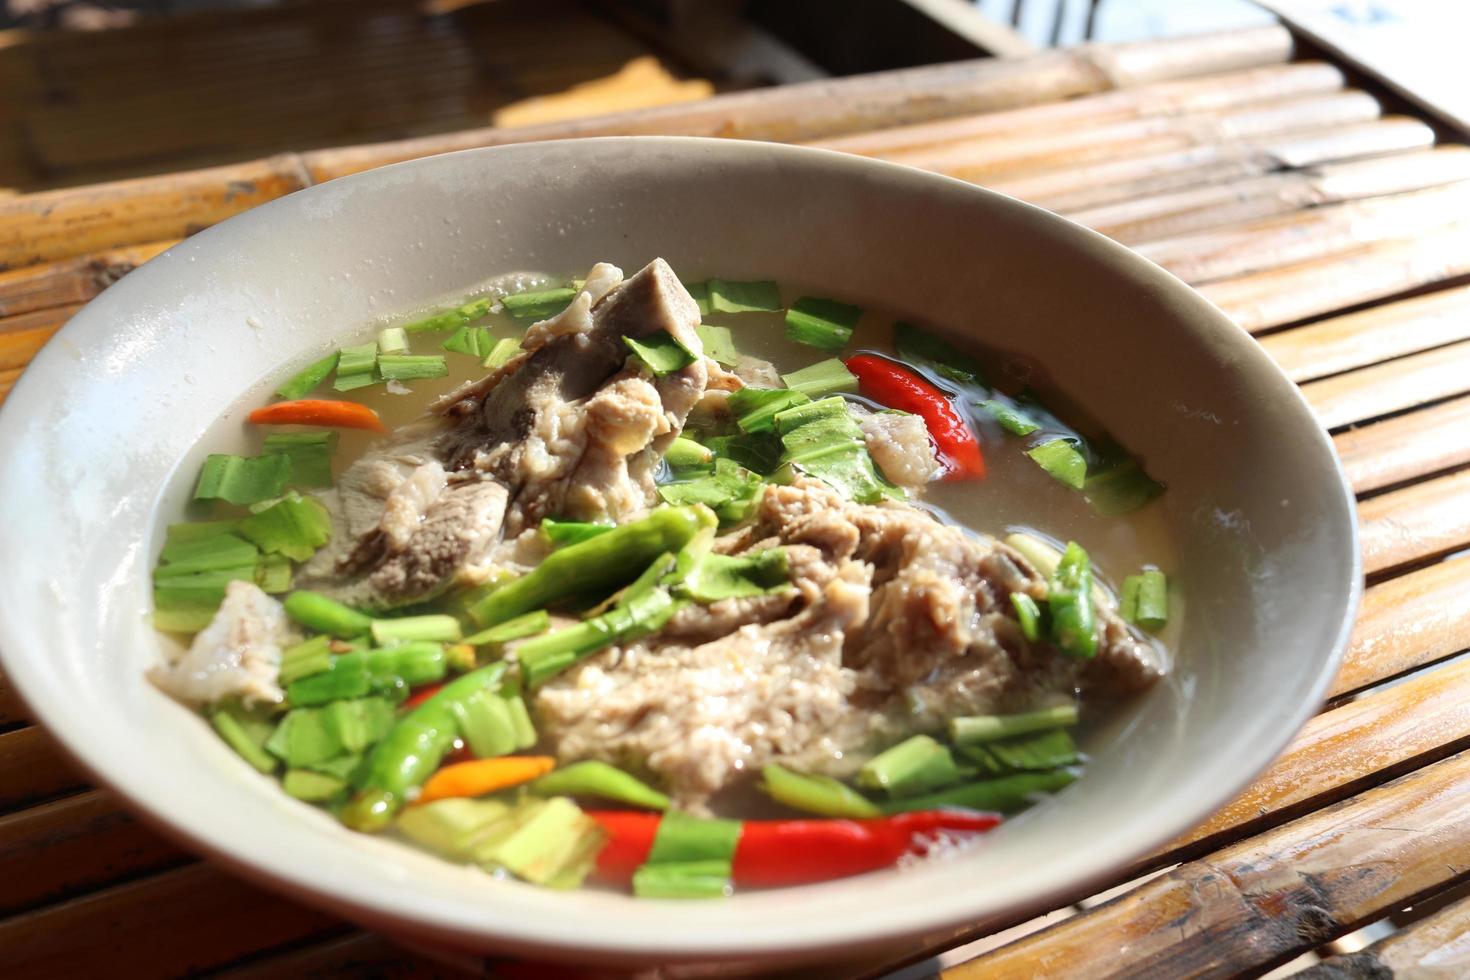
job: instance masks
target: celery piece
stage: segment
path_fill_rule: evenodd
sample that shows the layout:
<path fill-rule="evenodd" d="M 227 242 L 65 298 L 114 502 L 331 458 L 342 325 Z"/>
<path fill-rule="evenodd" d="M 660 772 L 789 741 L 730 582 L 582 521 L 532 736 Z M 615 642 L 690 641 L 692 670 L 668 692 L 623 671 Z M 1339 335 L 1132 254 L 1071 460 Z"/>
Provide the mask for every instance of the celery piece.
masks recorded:
<path fill-rule="evenodd" d="M 318 635 L 286 648 L 282 652 L 279 673 L 279 683 L 287 686 L 299 680 L 328 670 L 332 665 L 330 650 L 331 638 L 325 635 Z"/>
<path fill-rule="evenodd" d="M 150 618 L 155 628 L 177 632 L 193 632 L 203 628 L 211 622 L 224 596 L 228 582 L 236 580 L 252 581 L 255 574 L 255 564 L 250 565 L 174 577 L 155 582 L 153 592 L 154 610 Z"/>
<path fill-rule="evenodd" d="M 487 688 L 451 705 L 461 736 L 477 759 L 505 755 L 516 750 L 517 735 L 507 702 L 497 691 Z"/>
<path fill-rule="evenodd" d="M 726 327 L 700 323 L 695 330 L 703 345 L 705 355 L 725 367 L 732 368 L 738 365 L 740 356 L 733 339 L 731 330 Z M 708 311 L 702 308 L 700 312 L 704 313 Z"/>
<path fill-rule="evenodd" d="M 289 456 L 291 463 L 289 484 L 301 487 L 329 487 L 333 484 L 332 469 L 332 457 L 335 452 L 339 436 L 337 432 L 332 431 L 308 432 L 277 432 L 266 435 L 263 444 L 264 454 L 280 453 Z"/>
<path fill-rule="evenodd" d="M 486 297 L 468 301 L 459 306 L 447 309 L 419 320 L 403 325 L 403 329 L 409 334 L 451 330 L 479 319 L 488 313 L 494 302 L 491 298 Z"/>
<path fill-rule="evenodd" d="M 363 762 L 363 754 L 354 753 L 336 756 L 330 759 L 309 763 L 302 768 L 350 782 Z"/>
<path fill-rule="evenodd" d="M 293 495 L 283 498 L 265 509 L 240 521 L 240 532 L 266 553 L 283 555 L 295 561 L 305 561 L 331 539 L 331 517 L 326 508 L 314 498 Z"/>
<path fill-rule="evenodd" d="M 404 381 L 445 377 L 449 372 L 444 355 L 385 355 L 377 357 L 377 372 L 382 379 L 387 380 Z"/>
<path fill-rule="evenodd" d="M 376 369 L 378 352 L 376 341 L 365 344 L 346 347 L 340 350 L 336 366 L 336 376 L 333 386 L 336 391 L 346 391 L 381 381 Z"/>
<path fill-rule="evenodd" d="M 375 642 L 380 645 L 397 642 L 422 641 L 451 642 L 461 640 L 462 630 L 460 624 L 453 616 L 441 614 L 424 615 L 389 619 L 374 619 L 371 626 L 371 632 Z"/>
<path fill-rule="evenodd" d="M 238 505 L 247 505 L 279 496 L 284 489 L 291 475 L 291 460 L 287 455 L 274 453 L 255 457 L 244 457 L 222 454 L 210 454 L 204 463 L 194 493 L 194 500 L 209 500 L 222 499 Z"/>
<path fill-rule="evenodd" d="M 504 338 L 496 341 L 483 360 L 482 366 L 487 369 L 497 369 L 503 367 L 521 351 L 520 343 L 515 340 Z"/>
<path fill-rule="evenodd" d="M 782 309 L 778 286 L 774 281 L 731 281 L 711 278 L 708 282 L 709 306 L 712 313 L 771 312 Z"/>
<path fill-rule="evenodd" d="M 824 350 L 833 351 L 839 350 L 850 340 L 855 327 L 863 312 L 861 308 L 828 299 L 805 297 L 796 302 L 787 312 L 785 317 L 786 335 L 788 339 Z"/>
<path fill-rule="evenodd" d="M 503 644 L 545 632 L 550 627 L 550 615 L 544 610 L 537 610 L 511 619 L 464 638 L 463 642 L 472 646 Z"/>
<path fill-rule="evenodd" d="M 711 449 L 687 437 L 681 436 L 673 440 L 663 458 L 675 474 L 687 474 L 693 472 L 707 472 L 712 469 L 715 454 Z"/>
<path fill-rule="evenodd" d="M 827 817 L 861 819 L 881 816 L 882 812 L 878 806 L 847 785 L 830 777 L 796 773 L 778 765 L 767 765 L 761 770 L 762 788 L 774 800 L 790 808 Z"/>
<path fill-rule="evenodd" d="M 951 787 L 928 794 L 887 801 L 882 808 L 888 814 L 955 807 L 974 810 L 1010 813 L 1026 808 L 1044 794 L 1060 791 L 1077 779 L 1076 773 L 1068 769 L 1057 769 L 1044 772 L 1024 772 Z"/>
<path fill-rule="evenodd" d="M 190 546 L 204 539 L 234 533 L 237 529 L 237 522 L 233 520 L 216 520 L 212 521 L 191 522 L 167 525 L 165 537 L 165 543 L 160 555 L 160 561 L 173 561 L 174 549 Z"/>
<path fill-rule="evenodd" d="M 379 352 L 385 354 L 395 354 L 404 353 L 409 350 L 409 342 L 407 333 L 403 327 L 389 327 L 380 330 L 377 336 L 377 347 Z"/>
<path fill-rule="evenodd" d="M 894 324 L 894 345 L 900 357 L 912 365 L 928 368 L 947 380 L 976 387 L 986 387 L 983 370 L 975 359 L 963 353 L 939 337 L 906 323 L 899 322 Z"/>
<path fill-rule="evenodd" d="M 348 784 L 342 779 L 304 769 L 289 769 L 282 780 L 282 787 L 287 794 L 302 801 L 317 803 L 326 802 L 344 793 Z"/>
<path fill-rule="evenodd" d="M 1041 611 L 1035 600 L 1028 594 L 1020 592 L 1012 592 L 1010 598 L 1019 622 L 1022 634 L 1027 641 L 1036 642 L 1040 639 L 1041 631 Z"/>
<path fill-rule="evenodd" d="M 396 717 L 394 702 L 382 697 L 369 697 L 352 700 L 334 702 L 319 709 L 325 728 L 342 747 L 342 752 L 334 753 L 329 758 L 343 753 L 360 753 L 381 740 L 393 725 Z"/>
<path fill-rule="evenodd" d="M 1105 516 L 1116 516 L 1137 510 L 1163 493 L 1165 487 L 1148 476 L 1135 460 L 1125 459 L 1088 473 L 1082 485 L 1085 498 L 1096 512 Z"/>
<path fill-rule="evenodd" d="M 747 386 L 730 395 L 727 403 L 731 412 L 736 418 L 737 426 L 745 433 L 769 431 L 773 429 L 775 415 L 786 410 L 812 401 L 805 393 L 788 389 Z"/>
<path fill-rule="evenodd" d="M 1122 598 L 1120 611 L 1124 619 L 1152 631 L 1162 628 L 1168 620 L 1168 604 L 1167 581 L 1163 572 L 1156 569 L 1146 569 L 1142 574 L 1127 577 L 1123 583 Z"/>
<path fill-rule="evenodd" d="M 1042 443 L 1027 451 L 1027 455 L 1031 458 L 1056 480 L 1074 489 L 1082 489 L 1087 473 L 1087 464 L 1084 457 L 1068 438 L 1058 437 Z"/>
<path fill-rule="evenodd" d="M 732 862 L 728 860 L 710 860 L 675 863 L 646 864 L 635 871 L 632 882 L 633 891 L 636 897 L 662 899 L 702 899 L 726 897 L 732 893 Z"/>
<path fill-rule="evenodd" d="M 522 697 L 518 694 L 508 694 L 502 689 L 502 695 L 506 700 L 516 737 L 516 750 L 523 750 L 536 744 L 538 738 L 527 707 Z"/>
<path fill-rule="evenodd" d="M 711 312 L 709 282 L 705 281 L 694 283 L 684 283 L 685 289 L 695 301 L 700 315 L 707 315 Z"/>
<path fill-rule="evenodd" d="M 635 359 L 655 376 L 660 377 L 679 371 L 695 362 L 696 357 L 666 331 L 659 331 L 639 338 L 625 336 L 623 340 Z"/>
<path fill-rule="evenodd" d="M 530 784 L 530 791 L 542 796 L 594 797 L 650 809 L 665 810 L 670 806 L 670 798 L 623 771 L 605 762 L 594 760 L 587 760 L 554 770 Z"/>
<path fill-rule="evenodd" d="M 948 730 L 952 741 L 959 745 L 976 744 L 1042 730 L 1076 725 L 1079 715 L 1078 708 L 1074 703 L 1012 715 L 958 717 L 949 719 Z"/>
<path fill-rule="evenodd" d="M 462 326 L 439 346 L 446 351 L 461 353 L 483 359 L 491 352 L 495 343 L 486 327 Z"/>
<path fill-rule="evenodd" d="M 1046 771 L 1077 763 L 1080 758 L 1072 738 L 1065 730 L 1059 728 L 1024 734 L 990 742 L 966 746 L 960 749 L 964 757 L 978 765 L 984 773 L 995 775 L 1025 771 Z"/>
<path fill-rule="evenodd" d="M 254 580 L 258 587 L 270 594 L 280 594 L 290 591 L 293 583 L 292 565 L 289 558 L 280 554 L 268 554 L 262 556 L 254 570 Z"/>
<path fill-rule="evenodd" d="M 595 852 L 587 843 L 594 840 L 599 846 L 605 836 L 599 825 L 566 798 L 556 797 L 545 801 L 514 833 L 491 849 L 476 848 L 476 858 L 482 863 L 491 863 L 507 869 L 518 877 L 535 884 L 545 884 L 574 870 L 577 863 L 583 866 L 578 882 L 591 870 Z"/>
<path fill-rule="evenodd" d="M 317 388 L 336 367 L 339 355 L 337 351 L 333 352 L 307 366 L 276 389 L 275 393 L 281 400 L 294 400 L 302 398 Z"/>
<path fill-rule="evenodd" d="M 504 297 L 502 303 L 507 313 L 514 319 L 521 321 L 534 321 L 549 318 L 562 311 L 577 294 L 577 290 L 567 287 L 526 292 Z"/>
<path fill-rule="evenodd" d="M 478 837 L 507 816 L 511 809 L 508 804 L 492 799 L 449 798 L 404 809 L 396 819 L 396 827 L 414 843 L 443 856 L 455 860 L 468 860 Z"/>
<path fill-rule="evenodd" d="M 224 533 L 166 546 L 160 557 L 162 564 L 152 573 L 155 581 L 192 574 L 251 566 L 258 560 L 259 552 L 256 545 L 233 533 Z"/>
<path fill-rule="evenodd" d="M 948 748 L 926 735 L 916 735 L 888 749 L 871 759 L 861 767 L 857 776 L 858 784 L 869 790 L 884 790 L 891 797 L 912 795 L 955 783 L 960 780 L 960 773 Z"/>
<path fill-rule="evenodd" d="M 1038 430 L 1041 425 L 1018 408 L 993 399 L 976 402 L 976 405 L 986 410 L 1004 430 L 1013 435 L 1020 436 L 1028 435 Z"/>
<path fill-rule="evenodd" d="M 833 394 L 858 392 L 858 380 L 840 359 L 831 358 L 782 376 L 783 380 L 789 389 L 800 391 L 813 399 L 821 399 Z"/>
<path fill-rule="evenodd" d="M 365 697 L 372 687 L 365 654 L 360 651 L 332 658 L 326 670 L 319 671 L 290 683 L 287 688 L 287 697 L 290 704 L 296 707 L 317 706 L 340 700 Z"/>
<path fill-rule="evenodd" d="M 724 599 L 756 596 L 784 590 L 790 584 L 786 550 L 778 547 L 765 549 L 748 555 L 732 556 L 710 553 L 702 559 L 678 592 L 702 603 L 711 603 Z"/>
<path fill-rule="evenodd" d="M 231 701 L 219 705 L 209 715 L 210 722 L 226 743 L 251 765 L 262 773 L 271 774 L 277 769 L 277 761 L 264 747 L 274 727 L 274 722 L 266 712 L 246 709 L 238 703 Z"/>

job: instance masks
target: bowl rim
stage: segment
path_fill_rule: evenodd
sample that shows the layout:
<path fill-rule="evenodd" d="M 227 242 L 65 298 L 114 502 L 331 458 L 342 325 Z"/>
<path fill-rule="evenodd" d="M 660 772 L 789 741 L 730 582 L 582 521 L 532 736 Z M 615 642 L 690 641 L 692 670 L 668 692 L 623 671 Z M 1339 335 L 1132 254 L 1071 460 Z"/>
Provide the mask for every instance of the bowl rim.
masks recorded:
<path fill-rule="evenodd" d="M 994 205 L 1029 210 L 1039 220 L 1065 226 L 1079 249 L 1109 264 L 1123 264 L 1130 274 L 1185 306 L 1188 319 L 1211 321 L 1235 355 L 1270 367 L 1293 411 L 1311 417 L 1316 440 L 1330 458 L 1347 517 L 1346 531 L 1351 558 L 1331 593 L 1344 599 L 1342 620 L 1310 686 L 1310 695 L 1283 717 L 1273 736 L 1263 740 L 1260 760 L 1235 779 L 1219 782 L 1189 810 L 1173 810 L 1130 843 L 1128 854 L 1111 861 L 1095 861 L 1064 882 L 1032 890 L 1007 907 L 1006 918 L 1047 908 L 1081 887 L 1102 887 L 1137 858 L 1181 835 L 1240 793 L 1267 769 L 1320 706 L 1347 648 L 1363 589 L 1362 562 L 1354 494 L 1325 429 L 1318 425 L 1304 396 L 1252 338 L 1206 298 L 1173 275 L 1119 243 L 1042 208 L 974 184 L 908 166 L 819 148 L 767 142 L 676 136 L 606 136 L 479 147 L 400 162 L 298 190 L 219 223 L 166 250 L 148 263 L 180 263 L 206 251 L 239 217 L 295 208 L 325 187 L 405 178 L 468 157 L 493 161 L 542 150 L 640 145 L 677 152 L 691 147 L 753 161 L 776 159 L 851 171 L 863 170 L 920 190 L 991 198 Z M 408 931 L 463 949 L 494 949 L 557 960 L 599 955 L 607 962 L 647 962 L 650 957 L 698 958 L 709 961 L 816 956 L 841 950 L 852 952 L 889 945 L 923 933 L 990 921 L 965 910 L 964 902 L 938 895 L 935 903 L 886 910 L 881 922 L 856 926 L 833 920 L 803 936 L 676 932 L 631 936 L 620 929 L 582 921 L 571 931 L 561 923 L 516 934 L 508 922 L 430 920 L 425 911 L 388 895 L 355 893 L 313 878 L 309 869 L 291 867 L 242 844 L 190 827 L 163 806 L 131 791 L 125 781 L 110 777 L 106 753 L 63 725 L 45 729 L 77 765 L 154 829 L 254 882 L 388 933 Z M 60 693 L 29 667 L 8 622 L 0 617 L 0 664 L 39 724 L 61 717 Z M 23 372 L 3 409 L 40 397 L 39 372 Z M 0 412 L 0 437 L 21 427 L 19 411 Z M 54 352 L 73 325 L 69 321 L 31 362 Z M 101 308 L 110 287 L 74 316 L 74 321 Z"/>

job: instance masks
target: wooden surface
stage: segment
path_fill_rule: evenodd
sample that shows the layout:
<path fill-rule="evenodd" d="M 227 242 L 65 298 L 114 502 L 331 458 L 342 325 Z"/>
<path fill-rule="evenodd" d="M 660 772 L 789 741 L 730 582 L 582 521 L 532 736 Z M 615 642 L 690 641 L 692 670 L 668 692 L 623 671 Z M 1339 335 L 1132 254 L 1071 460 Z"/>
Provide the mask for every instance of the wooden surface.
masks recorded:
<path fill-rule="evenodd" d="M 388 162 L 459 147 L 582 134 L 668 132 L 806 141 L 929 167 L 1022 196 L 1118 238 L 1191 282 L 1260 339 L 1331 433 L 1359 502 L 1368 588 L 1343 669 L 1324 708 L 1263 777 L 1201 826 L 1134 865 L 1103 898 L 1080 892 L 1049 918 L 963 929 L 862 964 L 834 964 L 806 975 L 858 978 L 938 955 L 954 977 L 1253 976 L 1292 960 L 1320 977 L 1465 976 L 1470 907 L 1450 901 L 1470 871 L 1470 666 L 1470 500 L 1470 149 L 1444 143 L 1424 121 L 1391 113 L 1333 66 L 1296 56 L 1284 32 L 1268 29 L 1205 38 L 1069 51 L 815 83 L 597 119 L 301 153 L 157 178 L 0 199 L 0 396 L 40 346 L 84 301 L 176 238 L 294 188 Z M 435 974 L 441 970 L 383 940 L 235 881 L 161 840 L 69 771 L 0 679 L 0 940 L 10 976 L 90 975 L 134 967 L 162 975 L 217 968 L 238 976 Z M 1357 951 L 1328 945 L 1364 923 L 1408 921 L 1404 930 Z M 1421 922 L 1403 909 L 1424 902 L 1445 906 Z"/>

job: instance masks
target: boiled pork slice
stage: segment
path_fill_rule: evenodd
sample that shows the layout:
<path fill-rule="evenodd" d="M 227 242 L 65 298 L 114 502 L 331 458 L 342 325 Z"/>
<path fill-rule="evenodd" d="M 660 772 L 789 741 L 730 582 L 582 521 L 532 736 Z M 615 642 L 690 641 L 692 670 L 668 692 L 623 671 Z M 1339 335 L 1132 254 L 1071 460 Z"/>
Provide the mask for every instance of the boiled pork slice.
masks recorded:
<path fill-rule="evenodd" d="M 239 580 L 227 584 L 225 597 L 210 624 L 195 636 L 187 652 L 151 669 L 149 678 L 171 696 L 192 705 L 209 705 L 233 696 L 251 702 L 279 703 L 285 697 L 278 682 L 282 649 L 296 640 L 282 604 L 250 582 Z"/>

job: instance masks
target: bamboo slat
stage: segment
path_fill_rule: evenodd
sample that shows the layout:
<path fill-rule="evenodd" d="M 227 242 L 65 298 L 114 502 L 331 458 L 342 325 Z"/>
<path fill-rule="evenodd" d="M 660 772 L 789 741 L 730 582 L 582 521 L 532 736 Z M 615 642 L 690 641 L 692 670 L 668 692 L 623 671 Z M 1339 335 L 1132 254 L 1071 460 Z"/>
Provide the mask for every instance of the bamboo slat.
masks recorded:
<path fill-rule="evenodd" d="M 1172 870 L 1129 893 L 948 972 L 951 979 L 1025 977 L 1221 977 L 1264 971 L 1348 931 L 1354 926 L 1464 877 L 1470 870 L 1470 826 L 1461 816 L 1470 796 L 1470 757 L 1456 756 L 1255 838 Z"/>
<path fill-rule="evenodd" d="M 1407 356 L 1336 376 L 1306 383 L 1301 386 L 1302 392 L 1324 426 L 1334 428 L 1470 391 L 1470 340 Z"/>
<path fill-rule="evenodd" d="M 1059 212 L 1067 213 L 1219 181 L 1233 181 L 1295 167 L 1425 149 L 1434 143 L 1434 130 L 1418 120 L 1402 117 L 1385 117 L 1375 121 L 1277 137 L 1154 153 L 1033 174 L 1026 173 L 987 180 L 985 186 Z"/>
<path fill-rule="evenodd" d="M 1413 485 L 1368 499 L 1359 505 L 1360 532 L 1365 573 L 1371 575 L 1407 563 L 1443 554 L 1470 543 L 1470 469 Z"/>
<path fill-rule="evenodd" d="M 1281 172 L 1235 181 L 1217 181 L 1179 191 L 1135 197 L 1115 203 L 1068 213 L 1068 217 L 1127 244 L 1181 236 L 1209 228 L 1286 214 L 1305 208 L 1382 195 L 1403 193 L 1470 179 L 1470 147 L 1442 147 L 1435 149 Z"/>
<path fill-rule="evenodd" d="M 45 343 L 84 304 L 74 303 L 68 305 L 21 314 L 13 317 L 0 318 L 0 370 L 19 370 L 25 367 Z"/>
<path fill-rule="evenodd" d="M 1470 227 L 1458 225 L 1409 240 L 1380 243 L 1337 255 L 1201 285 L 1198 290 L 1244 328 L 1256 332 L 1390 296 L 1470 272 Z"/>
<path fill-rule="evenodd" d="M 0 734 L 0 813 L 5 811 L 78 788 L 83 784 L 83 780 L 50 737 L 37 727 L 28 727 Z"/>
<path fill-rule="evenodd" d="M 1371 685 L 1401 673 L 1470 648 L 1470 561 L 1462 558 L 1440 562 L 1384 582 L 1365 591 L 1341 672 L 1334 682 L 1329 697 L 1336 697 Z"/>
<path fill-rule="evenodd" d="M 187 855 L 141 824 L 103 792 L 90 791 L 0 817 L 0 863 L 7 871 L 0 879 L 0 915 L 9 914 L 37 903 L 53 901 L 139 873 L 154 871 L 190 860 Z"/>
<path fill-rule="evenodd" d="M 88 301 L 125 274 L 177 242 L 171 240 L 126 247 L 0 272 L 0 318 L 61 306 L 68 306 Z"/>
<path fill-rule="evenodd" d="M 1446 980 L 1456 980 L 1470 974 L 1470 899 L 1463 899 L 1351 955 L 1334 957 L 1294 975 L 1301 980 Z"/>
<path fill-rule="evenodd" d="M 1374 307 L 1261 338 L 1262 345 L 1292 381 L 1309 381 L 1470 338 L 1470 287 L 1442 290 L 1399 302 Z"/>
<path fill-rule="evenodd" d="M 344 928 L 335 917 L 303 907 L 249 885 L 210 865 L 195 864 L 0 921 L 0 948 L 5 950 L 7 978 L 36 978 L 118 976 L 182 976 L 230 962 L 242 956 Z"/>
<path fill-rule="evenodd" d="M 1470 462 L 1470 441 L 1463 437 L 1470 429 L 1470 398 L 1462 398 L 1361 428 L 1341 432 L 1334 437 L 1334 443 L 1351 485 L 1359 493 L 1380 489 L 1404 481 Z"/>
<path fill-rule="evenodd" d="M 275 980 L 282 977 L 355 977 L 392 978 L 396 980 L 429 980 L 446 976 L 446 968 L 437 963 L 429 963 L 378 935 L 355 933 L 302 949 L 289 951 L 217 974 L 220 980 Z M 579 980 L 571 971 L 555 972 L 549 967 L 533 968 L 521 972 L 528 978 L 535 971 L 554 980 Z"/>
<path fill-rule="evenodd" d="M 1222 110 L 1258 102 L 1330 92 L 1344 88 L 1344 74 L 1334 66 L 1319 62 L 1298 62 L 1200 78 L 1183 79 L 1008 111 L 959 116 L 923 123 L 862 132 L 808 143 L 818 147 L 865 155 L 880 155 L 985 137 L 1003 136 L 1025 131 L 1073 125 L 1096 126 L 1109 123 Z"/>
<path fill-rule="evenodd" d="M 29 722 L 30 718 L 29 711 L 16 692 L 3 675 L 0 675 L 0 729 Z"/>

